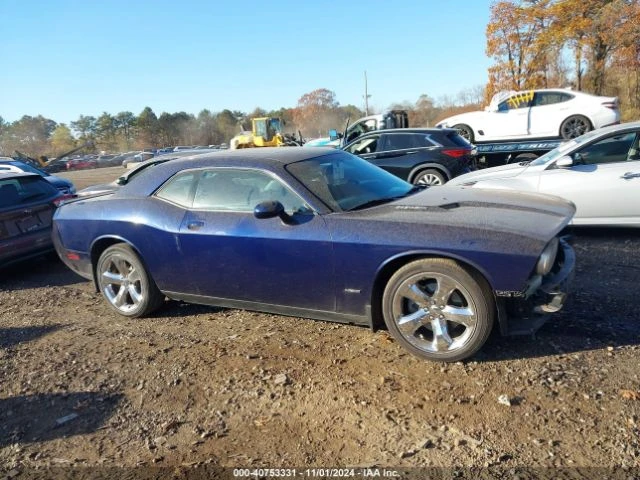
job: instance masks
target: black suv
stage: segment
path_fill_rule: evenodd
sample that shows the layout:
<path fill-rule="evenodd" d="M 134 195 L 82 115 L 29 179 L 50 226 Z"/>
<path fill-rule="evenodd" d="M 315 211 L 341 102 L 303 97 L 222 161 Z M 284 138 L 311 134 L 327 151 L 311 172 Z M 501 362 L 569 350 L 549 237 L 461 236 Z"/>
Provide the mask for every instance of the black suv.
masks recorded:
<path fill-rule="evenodd" d="M 401 178 L 413 184 L 426 185 L 442 185 L 452 178 L 469 172 L 475 168 L 475 148 L 454 129 L 438 128 L 405 128 L 373 131 L 362 135 L 352 142 L 341 148 L 346 151 L 359 156 Z"/>

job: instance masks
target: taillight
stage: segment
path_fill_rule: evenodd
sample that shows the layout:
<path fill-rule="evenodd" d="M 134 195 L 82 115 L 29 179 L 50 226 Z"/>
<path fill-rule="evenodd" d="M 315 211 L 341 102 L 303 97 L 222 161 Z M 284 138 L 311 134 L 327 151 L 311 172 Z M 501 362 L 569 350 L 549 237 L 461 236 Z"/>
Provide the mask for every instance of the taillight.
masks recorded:
<path fill-rule="evenodd" d="M 616 98 L 615 100 L 611 101 L 602 102 L 602 106 L 615 110 L 618 110 L 618 102 Z"/>
<path fill-rule="evenodd" d="M 53 202 L 56 207 L 58 207 L 66 201 L 72 199 L 77 198 L 77 194 L 64 194 L 54 199 Z"/>
<path fill-rule="evenodd" d="M 469 149 L 443 149 L 442 152 L 443 153 L 451 157 L 458 158 L 467 155 L 471 154 L 471 150 Z"/>

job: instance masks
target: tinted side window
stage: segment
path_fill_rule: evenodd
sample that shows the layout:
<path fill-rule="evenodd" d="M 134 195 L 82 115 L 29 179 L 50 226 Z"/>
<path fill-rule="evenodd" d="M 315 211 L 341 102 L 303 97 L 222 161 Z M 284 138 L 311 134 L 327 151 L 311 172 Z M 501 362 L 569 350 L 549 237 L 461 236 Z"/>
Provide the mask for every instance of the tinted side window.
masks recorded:
<path fill-rule="evenodd" d="M 178 174 L 172 178 L 157 192 L 156 196 L 163 199 L 182 206 L 188 209 L 191 205 L 191 195 L 192 189 L 196 175 L 194 172 L 188 172 L 186 173 Z"/>
<path fill-rule="evenodd" d="M 449 141 L 451 145 L 459 147 L 467 148 L 471 148 L 471 145 L 469 141 L 456 132 L 452 132 L 446 135 L 446 140 L 443 146 L 448 146 L 445 144 Z"/>
<path fill-rule="evenodd" d="M 560 92 L 536 92 L 533 106 L 539 106 L 550 105 L 564 102 L 569 100 L 574 97 L 568 93 Z"/>
<path fill-rule="evenodd" d="M 252 212 L 256 205 L 264 201 L 272 200 L 282 202 L 286 212 L 291 214 L 310 210 L 300 198 L 278 180 L 265 173 L 252 170 L 223 169 L 204 171 L 198 182 L 194 197 L 193 208 L 212 210 L 222 210 L 238 212 Z"/>
<path fill-rule="evenodd" d="M 434 143 L 430 139 L 428 135 L 422 134 L 401 134 L 389 134 L 385 135 L 384 151 L 418 148 L 434 146 Z"/>
<path fill-rule="evenodd" d="M 357 141 L 345 149 L 347 151 L 354 154 L 358 155 L 362 154 L 373 153 L 377 151 L 378 145 L 379 135 L 371 135 Z"/>
<path fill-rule="evenodd" d="M 600 164 L 626 161 L 632 145 L 636 136 L 636 132 L 632 132 L 605 138 L 584 148 L 574 155 L 574 159 L 577 163 L 588 164 Z"/>

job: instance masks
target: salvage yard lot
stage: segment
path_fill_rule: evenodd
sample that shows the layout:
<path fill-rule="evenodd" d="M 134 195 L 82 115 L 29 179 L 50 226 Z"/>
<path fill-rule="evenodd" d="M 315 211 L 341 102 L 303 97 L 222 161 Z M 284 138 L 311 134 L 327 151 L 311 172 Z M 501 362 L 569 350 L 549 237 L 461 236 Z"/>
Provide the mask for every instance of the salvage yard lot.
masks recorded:
<path fill-rule="evenodd" d="M 36 260 L 2 272 L 0 279 L 0 464 L 9 469 L 54 466 L 170 466 L 210 464 L 235 467 L 370 466 L 640 466 L 640 384 L 639 371 L 640 321 L 635 299 L 640 298 L 640 231 L 614 229 L 573 230 L 578 264 L 571 302 L 534 337 L 492 338 L 473 361 L 448 365 L 422 361 L 406 353 L 384 332 L 373 333 L 365 328 L 228 309 L 169 303 L 152 318 L 130 320 L 113 313 L 91 284 L 74 274 L 53 257 Z M 80 187 L 113 180 L 125 169 L 115 168 L 63 173 Z"/>

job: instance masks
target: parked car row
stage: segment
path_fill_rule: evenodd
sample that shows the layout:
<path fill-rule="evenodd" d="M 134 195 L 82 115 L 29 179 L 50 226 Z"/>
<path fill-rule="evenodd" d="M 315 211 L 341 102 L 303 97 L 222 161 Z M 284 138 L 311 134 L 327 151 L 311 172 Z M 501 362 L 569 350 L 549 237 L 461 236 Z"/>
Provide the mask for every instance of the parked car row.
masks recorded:
<path fill-rule="evenodd" d="M 365 133 L 340 149 L 324 148 L 262 148 L 227 151 L 181 150 L 149 159 L 111 183 L 87 189 L 58 208 L 52 224 L 48 215 L 60 200 L 19 184 L 25 173 L 0 174 L 0 240 L 23 245 L 15 237 L 31 238 L 35 250 L 20 253 L 20 259 L 46 250 L 42 232 L 49 229 L 59 257 L 76 273 L 93 280 L 113 311 L 128 317 L 147 316 L 169 299 L 380 327 L 384 325 L 402 346 L 422 359 L 456 361 L 470 357 L 484 345 L 495 323 L 502 334 L 534 332 L 545 318 L 563 308 L 575 262 L 573 250 L 559 235 L 568 224 L 640 226 L 640 122 L 601 128 L 564 143 L 537 160 L 472 172 L 474 147 L 454 129 L 393 129 Z M 49 206 L 41 212 L 29 203 L 39 198 Z M 39 181 L 55 191 L 41 176 L 31 174 L 29 182 Z"/>

